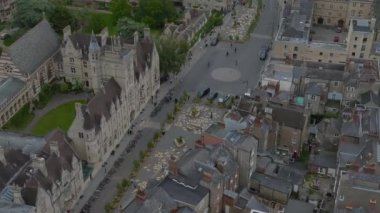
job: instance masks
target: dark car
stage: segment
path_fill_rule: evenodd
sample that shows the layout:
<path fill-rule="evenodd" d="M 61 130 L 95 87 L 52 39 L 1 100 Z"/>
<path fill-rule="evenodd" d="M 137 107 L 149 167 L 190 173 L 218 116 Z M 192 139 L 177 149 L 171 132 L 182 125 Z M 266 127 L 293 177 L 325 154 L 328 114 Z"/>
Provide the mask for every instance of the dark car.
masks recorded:
<path fill-rule="evenodd" d="M 263 45 L 260 51 L 259 56 L 260 60 L 266 60 L 269 49 L 269 47 L 265 45 L 264 47 Z"/>
<path fill-rule="evenodd" d="M 202 98 L 206 96 L 210 93 L 210 88 L 203 88 L 199 90 L 197 95 L 198 95 L 199 98 Z"/>
<path fill-rule="evenodd" d="M 218 92 L 211 92 L 208 97 L 207 99 L 210 100 L 215 100 L 218 96 Z"/>

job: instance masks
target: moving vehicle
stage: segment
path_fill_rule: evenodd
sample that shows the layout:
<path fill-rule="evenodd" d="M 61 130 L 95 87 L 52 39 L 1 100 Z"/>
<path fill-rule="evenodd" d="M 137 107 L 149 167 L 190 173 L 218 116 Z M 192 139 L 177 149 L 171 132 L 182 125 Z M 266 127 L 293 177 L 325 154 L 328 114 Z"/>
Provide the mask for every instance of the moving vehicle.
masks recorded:
<path fill-rule="evenodd" d="M 269 47 L 267 45 L 263 45 L 265 46 L 262 46 L 259 54 L 260 60 L 266 60 L 268 52 L 269 52 Z"/>

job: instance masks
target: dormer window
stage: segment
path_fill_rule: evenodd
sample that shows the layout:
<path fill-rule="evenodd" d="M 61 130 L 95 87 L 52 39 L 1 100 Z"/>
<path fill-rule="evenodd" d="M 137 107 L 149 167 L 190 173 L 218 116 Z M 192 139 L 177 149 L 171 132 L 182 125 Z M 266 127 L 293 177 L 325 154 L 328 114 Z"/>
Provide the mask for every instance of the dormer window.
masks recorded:
<path fill-rule="evenodd" d="M 339 198 L 340 201 L 344 201 L 344 195 L 340 195 Z"/>

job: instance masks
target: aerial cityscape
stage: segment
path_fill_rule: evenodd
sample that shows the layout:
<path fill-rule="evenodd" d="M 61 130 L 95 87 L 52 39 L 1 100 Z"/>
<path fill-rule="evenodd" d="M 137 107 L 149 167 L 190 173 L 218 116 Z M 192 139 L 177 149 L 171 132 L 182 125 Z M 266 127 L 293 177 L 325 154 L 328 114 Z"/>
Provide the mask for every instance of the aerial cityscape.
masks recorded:
<path fill-rule="evenodd" d="M 380 160 L 380 0 L 0 0 L 0 213 L 255 213 L 380 213 Z"/>

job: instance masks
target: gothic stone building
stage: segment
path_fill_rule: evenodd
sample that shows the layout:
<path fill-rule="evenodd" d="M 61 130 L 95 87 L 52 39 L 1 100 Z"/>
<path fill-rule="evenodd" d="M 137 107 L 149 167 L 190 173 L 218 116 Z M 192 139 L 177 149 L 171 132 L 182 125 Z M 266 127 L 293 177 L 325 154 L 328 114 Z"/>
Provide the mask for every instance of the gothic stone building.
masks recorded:
<path fill-rule="evenodd" d="M 0 127 L 4 125 L 20 108 L 33 99 L 37 97 L 42 85 L 48 83 L 54 79 L 58 68 L 56 61 L 60 56 L 59 48 L 60 46 L 60 41 L 58 36 L 46 20 L 43 20 L 26 33 L 9 47 L 2 52 L 0 59 Z"/>
<path fill-rule="evenodd" d="M 155 46 L 150 36 L 149 29 L 145 29 L 144 38 L 140 39 L 136 32 L 133 43 L 118 37 L 109 37 L 107 31 L 103 30 L 100 36 L 80 34 L 71 35 L 69 28 L 66 28 L 62 47 L 63 65 L 63 71 L 60 75 L 67 81 L 78 81 L 82 83 L 88 88 L 93 90 L 97 93 L 86 105 L 76 104 L 76 116 L 68 132 L 69 137 L 73 139 L 75 148 L 81 159 L 86 161 L 91 165 L 95 167 L 105 160 L 120 141 L 126 132 L 131 126 L 132 122 L 150 100 L 154 98 L 159 88 L 159 57 Z"/>

